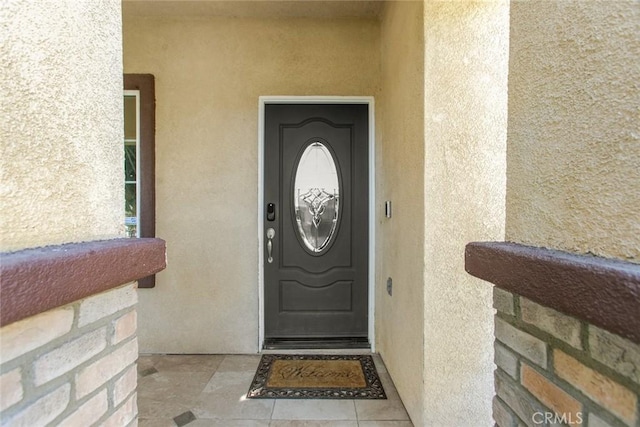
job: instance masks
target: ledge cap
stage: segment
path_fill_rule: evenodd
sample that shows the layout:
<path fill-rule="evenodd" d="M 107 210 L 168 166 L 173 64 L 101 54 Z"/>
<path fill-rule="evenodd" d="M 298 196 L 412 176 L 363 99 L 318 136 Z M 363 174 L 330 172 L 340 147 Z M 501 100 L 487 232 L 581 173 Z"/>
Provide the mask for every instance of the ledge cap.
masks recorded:
<path fill-rule="evenodd" d="M 28 249 L 0 254 L 0 327 L 14 322 L 139 279 L 161 271 L 166 267 L 166 245 L 164 240 L 155 238 L 124 238 L 118 239 L 66 244 Z"/>
<path fill-rule="evenodd" d="M 588 255 L 582 255 L 506 242 L 472 242 L 465 247 L 465 269 L 469 274 L 489 282 L 500 288 L 525 297 L 543 305 L 590 323 L 640 344 L 640 264 Z"/>

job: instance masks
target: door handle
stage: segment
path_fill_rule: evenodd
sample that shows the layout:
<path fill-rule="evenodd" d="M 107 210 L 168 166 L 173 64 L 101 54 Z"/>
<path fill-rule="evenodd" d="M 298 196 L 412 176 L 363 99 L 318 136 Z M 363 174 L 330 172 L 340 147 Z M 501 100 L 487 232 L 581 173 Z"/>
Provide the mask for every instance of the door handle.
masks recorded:
<path fill-rule="evenodd" d="M 268 264 L 273 262 L 272 252 L 273 248 L 273 244 L 272 240 L 275 236 L 275 230 L 272 228 L 268 228 L 266 232 L 267 242 L 267 252 L 268 256 L 267 260 Z"/>

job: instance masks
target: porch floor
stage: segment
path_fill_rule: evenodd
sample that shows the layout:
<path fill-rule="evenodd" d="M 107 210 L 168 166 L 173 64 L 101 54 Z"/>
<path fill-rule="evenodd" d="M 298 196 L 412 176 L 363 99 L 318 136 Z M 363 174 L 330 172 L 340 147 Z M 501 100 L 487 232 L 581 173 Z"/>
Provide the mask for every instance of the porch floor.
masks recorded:
<path fill-rule="evenodd" d="M 380 357 L 374 354 L 374 359 L 388 399 L 384 400 L 323 400 L 247 399 L 245 397 L 260 359 L 260 355 L 141 355 L 138 361 L 138 406 L 140 427 L 166 427 L 170 426 L 211 427 L 406 427 L 413 426 Z"/>

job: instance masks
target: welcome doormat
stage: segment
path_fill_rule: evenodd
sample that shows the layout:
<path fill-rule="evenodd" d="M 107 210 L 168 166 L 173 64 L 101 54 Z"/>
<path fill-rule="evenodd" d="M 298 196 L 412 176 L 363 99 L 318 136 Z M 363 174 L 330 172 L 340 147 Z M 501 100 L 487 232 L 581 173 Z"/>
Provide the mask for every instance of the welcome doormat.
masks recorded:
<path fill-rule="evenodd" d="M 385 393 L 374 364 L 372 357 L 368 355 L 291 355 L 269 354 L 262 357 L 247 396 L 251 398 L 325 399 L 386 399 Z"/>

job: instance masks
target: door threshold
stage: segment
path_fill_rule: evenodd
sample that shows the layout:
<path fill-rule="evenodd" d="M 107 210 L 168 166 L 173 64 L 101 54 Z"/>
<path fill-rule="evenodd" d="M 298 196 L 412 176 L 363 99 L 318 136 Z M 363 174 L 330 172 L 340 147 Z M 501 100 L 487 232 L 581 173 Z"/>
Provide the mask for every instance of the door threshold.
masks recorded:
<path fill-rule="evenodd" d="M 371 347 L 367 338 L 325 338 L 321 339 L 313 338 L 297 338 L 295 339 L 265 339 L 263 346 L 263 350 L 353 350 L 357 349 L 366 350 L 370 350 Z"/>
<path fill-rule="evenodd" d="M 372 355 L 376 354 L 369 349 L 273 349 L 269 350 L 265 349 L 258 353 L 261 355 L 268 355 L 272 354 L 279 355 L 319 355 L 323 356 L 332 355 Z"/>

